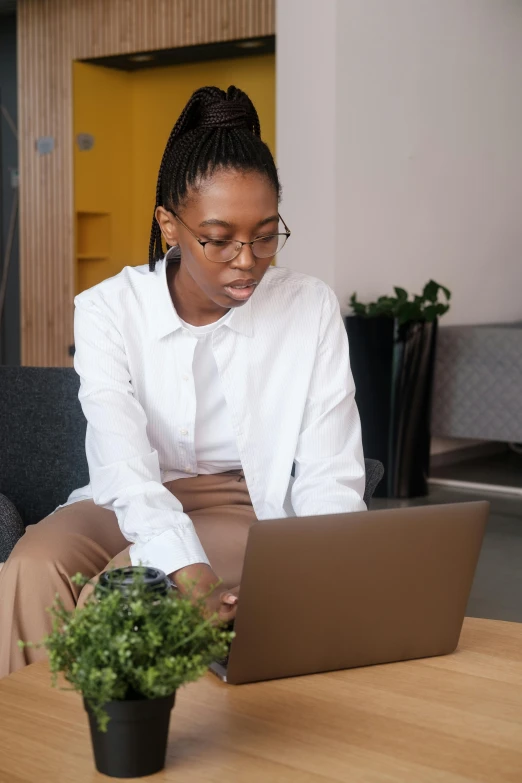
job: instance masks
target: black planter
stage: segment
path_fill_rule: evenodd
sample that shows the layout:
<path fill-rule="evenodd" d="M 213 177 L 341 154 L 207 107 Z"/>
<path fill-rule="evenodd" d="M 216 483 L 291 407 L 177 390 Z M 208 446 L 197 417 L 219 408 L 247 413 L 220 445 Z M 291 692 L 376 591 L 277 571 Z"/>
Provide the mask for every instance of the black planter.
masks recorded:
<path fill-rule="evenodd" d="M 411 322 L 401 326 L 390 317 L 369 318 L 350 316 L 345 319 L 350 345 L 351 366 L 356 386 L 356 399 L 361 418 L 364 453 L 368 457 L 380 460 L 385 466 L 384 479 L 377 488 L 376 496 L 402 498 L 426 495 L 429 470 L 431 405 L 437 329 L 437 322 Z"/>
<path fill-rule="evenodd" d="M 141 699 L 110 702 L 104 706 L 110 718 L 106 733 L 98 731 L 96 719 L 84 699 L 84 705 L 89 717 L 92 744 L 97 770 L 106 775 L 118 778 L 130 778 L 151 775 L 163 769 L 165 762 L 170 716 L 175 699 L 175 693 L 159 699 Z"/>

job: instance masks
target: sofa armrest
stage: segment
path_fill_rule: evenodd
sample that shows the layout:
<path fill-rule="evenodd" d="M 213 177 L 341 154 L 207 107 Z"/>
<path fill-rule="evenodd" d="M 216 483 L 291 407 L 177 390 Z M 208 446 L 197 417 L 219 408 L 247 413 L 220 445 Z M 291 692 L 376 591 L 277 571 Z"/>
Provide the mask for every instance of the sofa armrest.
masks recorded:
<path fill-rule="evenodd" d="M 4 562 L 8 557 L 17 542 L 25 531 L 23 522 L 17 510 L 12 502 L 4 495 L 0 494 L 0 562 Z"/>

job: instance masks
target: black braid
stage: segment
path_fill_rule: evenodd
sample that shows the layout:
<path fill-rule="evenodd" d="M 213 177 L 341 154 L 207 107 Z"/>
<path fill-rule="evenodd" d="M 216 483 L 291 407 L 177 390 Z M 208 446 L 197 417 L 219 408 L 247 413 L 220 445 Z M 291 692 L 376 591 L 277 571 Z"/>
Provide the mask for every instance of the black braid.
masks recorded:
<path fill-rule="evenodd" d="M 259 118 L 253 104 L 246 94 L 234 86 L 230 86 L 226 93 L 215 87 L 204 87 L 194 92 L 179 117 L 169 136 L 161 162 L 156 187 L 156 198 L 149 247 L 149 270 L 154 271 L 156 262 L 163 257 L 162 234 L 155 216 L 156 209 L 160 206 L 175 210 L 182 204 L 190 188 L 196 186 L 202 177 L 211 175 L 215 169 L 220 167 L 237 169 L 243 171 L 258 171 L 265 174 L 274 186 L 279 199 L 281 190 L 276 167 L 270 149 L 261 139 Z"/>

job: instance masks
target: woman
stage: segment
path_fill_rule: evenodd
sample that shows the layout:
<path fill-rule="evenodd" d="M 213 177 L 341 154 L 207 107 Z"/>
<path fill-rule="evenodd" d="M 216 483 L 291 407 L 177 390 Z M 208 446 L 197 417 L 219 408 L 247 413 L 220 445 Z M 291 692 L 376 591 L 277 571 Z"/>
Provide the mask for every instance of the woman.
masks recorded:
<path fill-rule="evenodd" d="M 182 591 L 194 582 L 196 594 L 206 595 L 207 609 L 227 621 L 234 617 L 248 528 L 257 519 L 363 510 L 364 462 L 345 332 L 335 294 L 319 280 L 270 265 L 291 234 L 278 212 L 280 185 L 271 152 L 261 140 L 258 116 L 249 98 L 241 90 L 206 87 L 194 92 L 170 134 L 159 170 L 148 266 L 126 267 L 119 274 L 75 297 L 75 367 L 81 378 L 80 399 L 87 421 L 86 449 L 91 484 L 74 492 L 52 515 L 28 530 L 13 551 L 0 576 L 0 676 L 38 658 L 41 652 L 17 649 L 17 639 L 38 639 L 48 631 L 47 608 L 58 591 L 68 609 L 86 598 L 70 580 L 78 570 L 91 578 L 111 566 L 146 563 L 163 569 Z"/>

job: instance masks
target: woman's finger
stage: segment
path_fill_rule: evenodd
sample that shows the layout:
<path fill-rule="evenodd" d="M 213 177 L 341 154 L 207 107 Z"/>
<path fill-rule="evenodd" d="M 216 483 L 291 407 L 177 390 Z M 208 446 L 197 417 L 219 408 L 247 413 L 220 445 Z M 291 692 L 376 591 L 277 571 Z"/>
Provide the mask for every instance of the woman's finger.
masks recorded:
<path fill-rule="evenodd" d="M 237 605 L 230 605 L 222 602 L 218 615 L 220 622 L 230 623 L 236 618 Z"/>
<path fill-rule="evenodd" d="M 238 601 L 238 597 L 232 593 L 231 592 L 227 592 L 223 594 L 221 598 L 222 602 L 230 606 L 232 606 L 236 605 Z"/>
<path fill-rule="evenodd" d="M 220 597 L 222 602 L 228 605 L 233 606 L 237 604 L 239 591 L 239 586 L 232 588 L 222 592 Z"/>

